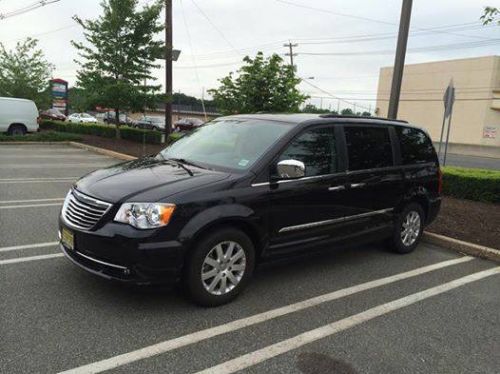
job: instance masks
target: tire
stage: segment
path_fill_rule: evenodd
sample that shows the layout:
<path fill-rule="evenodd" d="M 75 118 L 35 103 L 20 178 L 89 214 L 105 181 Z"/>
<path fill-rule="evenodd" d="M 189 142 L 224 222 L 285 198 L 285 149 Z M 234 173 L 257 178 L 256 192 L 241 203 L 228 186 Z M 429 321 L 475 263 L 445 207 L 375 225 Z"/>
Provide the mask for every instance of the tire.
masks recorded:
<path fill-rule="evenodd" d="M 21 124 L 14 124 L 9 127 L 8 134 L 12 136 L 16 136 L 25 135 L 27 131 L 25 126 Z"/>
<path fill-rule="evenodd" d="M 400 213 L 395 220 L 394 231 L 390 244 L 393 250 L 398 253 L 403 254 L 410 253 L 418 246 L 423 232 L 425 219 L 425 215 L 421 205 L 417 203 L 410 203 Z"/>
<path fill-rule="evenodd" d="M 212 307 L 225 304 L 236 298 L 247 285 L 252 275 L 255 263 L 255 250 L 252 242 L 246 234 L 234 228 L 226 228 L 214 232 L 203 237 L 198 243 L 191 254 L 185 267 L 184 276 L 184 283 L 186 290 L 193 301 L 201 306 Z M 202 274 L 206 276 L 204 281 Z M 231 253 L 231 257 L 226 257 Z"/>

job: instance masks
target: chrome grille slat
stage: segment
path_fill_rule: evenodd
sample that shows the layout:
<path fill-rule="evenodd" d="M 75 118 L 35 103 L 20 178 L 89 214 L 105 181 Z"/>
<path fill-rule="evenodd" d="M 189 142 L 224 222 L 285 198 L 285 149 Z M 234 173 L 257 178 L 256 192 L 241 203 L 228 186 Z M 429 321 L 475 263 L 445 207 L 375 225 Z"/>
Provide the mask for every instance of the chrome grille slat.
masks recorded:
<path fill-rule="evenodd" d="M 82 214 L 84 214 L 88 215 L 92 217 L 98 218 L 102 215 L 102 211 L 101 213 L 94 213 L 87 210 L 83 208 L 79 207 L 71 201 L 69 201 L 69 205 L 68 208 L 72 210 L 74 210 Z"/>
<path fill-rule="evenodd" d="M 111 206 L 111 204 L 93 198 L 75 190 L 71 190 L 68 194 L 64 203 L 62 213 L 63 217 L 69 225 L 86 230 L 92 229 L 98 222 Z"/>

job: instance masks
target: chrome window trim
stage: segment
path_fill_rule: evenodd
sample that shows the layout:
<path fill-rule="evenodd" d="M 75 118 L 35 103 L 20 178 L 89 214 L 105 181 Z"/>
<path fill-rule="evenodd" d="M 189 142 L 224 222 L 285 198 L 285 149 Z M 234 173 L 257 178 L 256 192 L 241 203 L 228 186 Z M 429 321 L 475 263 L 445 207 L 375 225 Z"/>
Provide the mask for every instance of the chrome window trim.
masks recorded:
<path fill-rule="evenodd" d="M 336 223 L 349 221 L 357 219 L 369 217 L 375 215 L 382 214 L 390 212 L 394 210 L 394 208 L 388 208 L 384 209 L 360 214 L 333 219 L 321 221 L 312 222 L 303 224 L 284 227 L 279 230 L 279 233 L 301 230 L 306 229 L 328 225 Z"/>
<path fill-rule="evenodd" d="M 311 180 L 318 179 L 333 177 L 338 176 L 344 176 L 347 174 L 344 172 L 340 172 L 338 173 L 329 174 L 325 174 L 314 176 L 310 176 L 294 179 L 287 179 L 279 180 L 272 182 L 265 182 L 253 183 L 252 182 L 251 187 L 257 187 L 264 186 L 272 184 L 281 184 L 294 182 Z"/>

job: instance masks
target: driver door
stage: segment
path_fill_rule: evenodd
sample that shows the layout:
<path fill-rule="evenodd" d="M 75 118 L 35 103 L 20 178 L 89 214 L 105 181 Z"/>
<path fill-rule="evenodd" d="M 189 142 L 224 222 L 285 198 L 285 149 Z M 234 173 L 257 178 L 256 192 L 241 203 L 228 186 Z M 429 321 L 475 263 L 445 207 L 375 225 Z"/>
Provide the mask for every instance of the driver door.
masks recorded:
<path fill-rule="evenodd" d="M 344 205 L 345 195 L 346 173 L 340 170 L 338 153 L 339 147 L 333 126 L 323 126 L 304 131 L 296 136 L 279 156 L 275 163 L 286 160 L 292 163 L 303 163 L 305 167 L 305 176 L 297 178 L 289 178 L 289 176 L 279 176 L 277 167 L 273 167 L 270 198 L 271 207 L 270 212 L 271 236 L 270 252 L 280 252 L 288 249 L 295 250 L 305 243 L 330 239 L 336 235 L 341 228 L 346 209 Z"/>

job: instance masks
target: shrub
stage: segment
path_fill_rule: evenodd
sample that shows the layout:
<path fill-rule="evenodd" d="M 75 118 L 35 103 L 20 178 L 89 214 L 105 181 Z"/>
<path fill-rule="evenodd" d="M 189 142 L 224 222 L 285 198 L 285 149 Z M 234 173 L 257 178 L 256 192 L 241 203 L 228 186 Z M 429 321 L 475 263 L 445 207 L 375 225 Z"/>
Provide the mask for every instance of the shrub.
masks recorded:
<path fill-rule="evenodd" d="M 86 124 L 72 123 L 57 121 L 52 121 L 46 120 L 39 126 L 43 129 L 49 129 L 59 131 L 92 135 L 109 138 L 114 138 L 116 135 L 115 126 L 99 124 Z M 127 140 L 138 142 L 144 142 L 152 144 L 161 144 L 161 132 L 152 130 L 136 129 L 128 126 L 122 125 L 120 129 L 121 138 Z M 170 140 L 176 140 L 176 139 L 173 133 L 169 139 Z"/>
<path fill-rule="evenodd" d="M 455 167 L 443 167 L 443 194 L 449 196 L 464 199 L 495 203 L 500 203 L 500 171 Z"/>
<path fill-rule="evenodd" d="M 81 136 L 77 134 L 51 131 L 46 131 L 44 132 L 36 133 L 16 136 L 12 136 L 0 134 L 0 142 L 15 142 L 19 141 L 26 142 L 32 142 L 45 141 L 49 142 L 54 141 L 81 141 Z"/>

